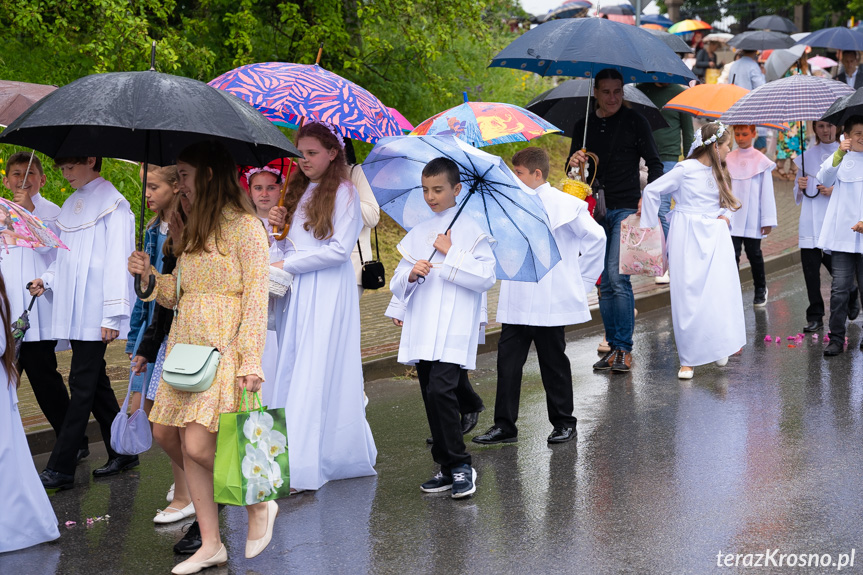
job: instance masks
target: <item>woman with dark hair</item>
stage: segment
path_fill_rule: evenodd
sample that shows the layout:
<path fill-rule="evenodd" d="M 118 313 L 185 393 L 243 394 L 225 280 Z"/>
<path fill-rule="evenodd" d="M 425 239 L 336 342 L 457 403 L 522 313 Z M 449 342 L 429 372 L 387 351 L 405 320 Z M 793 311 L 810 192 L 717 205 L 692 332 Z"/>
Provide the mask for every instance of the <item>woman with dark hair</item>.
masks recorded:
<path fill-rule="evenodd" d="M 181 343 L 216 347 L 222 354 L 212 386 L 202 392 L 184 392 L 160 382 L 149 420 L 160 425 L 180 428 L 181 449 L 168 451 L 171 458 L 182 462 L 201 532 L 201 547 L 192 557 L 176 566 L 172 572 L 177 575 L 195 573 L 207 567 L 226 564 L 227 552 L 220 539 L 217 508 L 213 491 L 213 469 L 220 414 L 240 411 L 242 391 L 259 392 L 263 378 L 261 362 L 266 330 L 268 245 L 265 232 L 238 180 L 235 164 L 226 148 L 217 142 L 202 142 L 186 148 L 178 157 L 177 164 L 181 192 L 192 200 L 190 212 L 180 240 L 173 248 L 179 259 L 173 274 L 159 274 L 151 265 L 145 252 L 134 252 L 129 259 L 129 273 L 141 275 L 142 286 L 146 286 L 151 276 L 156 277 L 156 288 L 151 297 L 164 307 L 177 307 L 178 314 L 171 328 L 166 352 L 169 356 L 174 344 Z M 257 556 L 269 543 L 278 506 L 274 501 L 247 506 L 249 527 L 246 549 L 246 558 Z M 177 281 L 181 282 L 181 297 L 177 302 Z"/>
<path fill-rule="evenodd" d="M 0 383 L 6 387 L 0 391 L 0 490 L 3 494 L 4 513 L 0 514 L 0 553 L 21 549 L 59 538 L 57 519 L 46 492 L 41 483 L 33 462 L 18 409 L 17 389 L 19 380 L 15 365 L 15 348 L 11 333 L 10 308 L 2 275 L 0 275 Z"/>

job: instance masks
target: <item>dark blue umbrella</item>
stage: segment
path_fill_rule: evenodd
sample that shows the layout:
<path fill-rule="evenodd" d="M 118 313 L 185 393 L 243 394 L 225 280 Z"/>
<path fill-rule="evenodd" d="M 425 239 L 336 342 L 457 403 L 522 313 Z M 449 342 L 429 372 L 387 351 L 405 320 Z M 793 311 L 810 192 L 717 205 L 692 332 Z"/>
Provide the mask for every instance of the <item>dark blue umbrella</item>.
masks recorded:
<path fill-rule="evenodd" d="M 555 9 L 549 11 L 541 20 L 542 22 L 558 19 L 573 18 L 579 16 L 587 10 L 592 7 L 592 3 L 587 0 L 567 0 Z"/>
<path fill-rule="evenodd" d="M 793 22 L 787 18 L 777 15 L 766 15 L 754 19 L 747 27 L 752 30 L 767 30 L 789 34 L 798 32 L 799 30 Z"/>
<path fill-rule="evenodd" d="M 598 14 L 615 15 L 635 15 L 635 10 L 631 4 L 617 4 L 619 5 L 602 6 L 596 10 Z"/>
<path fill-rule="evenodd" d="M 736 35 L 726 44 L 739 50 L 754 50 L 783 49 L 789 48 L 796 43 L 789 35 L 777 32 L 758 30 L 752 30 Z"/>
<path fill-rule="evenodd" d="M 863 32 L 842 27 L 833 27 L 815 31 L 798 41 L 797 44 L 801 44 L 812 47 L 819 47 L 847 51 L 863 51 Z"/>
<path fill-rule="evenodd" d="M 662 26 L 667 28 L 673 25 L 673 21 L 666 16 L 658 14 L 652 15 L 642 15 L 641 20 L 641 24 L 652 24 Z"/>

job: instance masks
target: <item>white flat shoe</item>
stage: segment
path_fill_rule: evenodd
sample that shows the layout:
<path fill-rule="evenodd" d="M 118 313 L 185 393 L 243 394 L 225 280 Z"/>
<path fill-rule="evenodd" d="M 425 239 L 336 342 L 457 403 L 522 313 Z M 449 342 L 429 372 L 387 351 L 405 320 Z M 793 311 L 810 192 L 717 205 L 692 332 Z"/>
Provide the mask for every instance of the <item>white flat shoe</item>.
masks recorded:
<path fill-rule="evenodd" d="M 179 510 L 170 506 L 163 510 L 159 511 L 152 521 L 157 524 L 165 524 L 177 522 L 190 516 L 195 515 L 195 511 L 193 503 L 189 503 L 185 508 Z"/>
<path fill-rule="evenodd" d="M 688 380 L 693 378 L 694 376 L 694 370 L 691 369 L 689 370 L 680 369 L 678 373 L 678 379 L 684 380 Z"/>
<path fill-rule="evenodd" d="M 665 285 L 670 283 L 670 278 L 668 273 L 667 271 L 661 276 L 659 276 L 655 277 L 655 284 Z"/>
<path fill-rule="evenodd" d="M 173 502 L 174 498 L 175 489 L 175 485 L 173 482 L 167 493 L 166 498 L 167 502 L 169 503 Z"/>
<path fill-rule="evenodd" d="M 279 510 L 277 503 L 274 501 L 267 501 L 267 528 L 264 536 L 255 540 L 247 540 L 246 544 L 245 555 L 246 558 L 253 558 L 260 554 L 268 545 L 272 539 L 274 522 Z"/>
<path fill-rule="evenodd" d="M 206 568 L 214 566 L 224 566 L 227 562 L 228 558 L 225 546 L 222 543 L 218 552 L 209 559 L 199 562 L 194 562 L 190 559 L 176 565 L 171 572 L 174 575 L 190 575 L 201 571 Z"/>
<path fill-rule="evenodd" d="M 720 367 L 725 367 L 728 363 L 729 359 L 727 356 L 717 361 L 714 364 Z"/>

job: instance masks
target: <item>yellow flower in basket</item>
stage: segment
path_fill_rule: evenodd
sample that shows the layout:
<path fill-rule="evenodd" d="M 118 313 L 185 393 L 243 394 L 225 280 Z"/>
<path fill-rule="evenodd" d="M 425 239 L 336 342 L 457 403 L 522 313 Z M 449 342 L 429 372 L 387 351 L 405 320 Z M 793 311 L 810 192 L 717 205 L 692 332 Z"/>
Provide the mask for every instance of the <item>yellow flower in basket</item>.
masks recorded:
<path fill-rule="evenodd" d="M 561 181 L 560 188 L 563 192 L 574 196 L 584 201 L 592 192 L 592 184 L 595 179 L 599 161 L 597 156 L 593 153 L 587 151 L 587 157 L 594 159 L 594 171 L 593 176 L 588 184 L 585 177 L 586 163 L 579 166 L 577 172 L 570 177 L 568 177 Z M 570 174 L 573 174 L 571 169 Z"/>

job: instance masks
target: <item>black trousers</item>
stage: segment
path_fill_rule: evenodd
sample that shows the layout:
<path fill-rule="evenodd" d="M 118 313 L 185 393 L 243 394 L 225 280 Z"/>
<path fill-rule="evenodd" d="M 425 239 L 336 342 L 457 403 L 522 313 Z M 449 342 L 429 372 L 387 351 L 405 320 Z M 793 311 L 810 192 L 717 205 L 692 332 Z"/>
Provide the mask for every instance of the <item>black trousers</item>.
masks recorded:
<path fill-rule="evenodd" d="M 459 411 L 462 415 L 470 413 L 482 411 L 484 407 L 483 401 L 473 388 L 469 380 L 468 371 L 460 368 L 460 373 L 458 385 L 455 392 L 459 405 Z"/>
<path fill-rule="evenodd" d="M 832 251 L 832 269 L 833 275 L 831 289 L 829 327 L 831 340 L 835 337 L 844 339 L 846 332 L 846 322 L 852 297 L 856 297 L 855 286 L 863 285 L 863 254 Z"/>
<path fill-rule="evenodd" d="M 471 465 L 471 457 L 466 451 L 461 430 L 459 403 L 456 392 L 463 371 L 459 365 L 437 361 L 420 361 L 416 367 L 428 421 L 434 443 L 431 448 L 433 460 L 440 465 L 443 472 L 448 473 L 454 467 L 464 464 Z"/>
<path fill-rule="evenodd" d="M 766 289 L 766 278 L 764 261 L 761 246 L 761 239 L 732 236 L 732 240 L 735 252 L 735 256 L 738 267 L 740 262 L 741 248 L 745 248 L 745 252 L 750 264 L 756 294 L 763 293 Z"/>
<path fill-rule="evenodd" d="M 84 437 L 91 411 L 99 425 L 109 458 L 118 456 L 110 447 L 111 425 L 120 408 L 106 372 L 106 364 L 104 358 L 107 345 L 100 341 L 83 341 L 71 340 L 72 358 L 69 377 L 70 401 L 57 441 L 47 464 L 47 468 L 66 474 L 75 474 L 77 451 Z"/>
<path fill-rule="evenodd" d="M 57 361 L 55 351 L 57 342 L 53 339 L 44 341 L 22 342 L 18 362 L 18 369 L 25 374 L 30 382 L 34 395 L 39 406 L 57 436 L 59 436 L 69 403 L 69 394 L 64 384 L 63 379 L 57 370 Z"/>
<path fill-rule="evenodd" d="M 806 321 L 822 321 L 825 314 L 825 306 L 821 292 L 821 276 L 820 269 L 822 264 L 832 276 L 832 256 L 818 248 L 800 248 L 801 263 L 809 302 L 806 312 Z"/>
<path fill-rule="evenodd" d="M 498 346 L 497 369 L 498 374 L 495 407 L 495 425 L 508 433 L 517 433 L 516 423 L 518 416 L 523 369 L 532 342 L 535 343 L 543 385 L 545 389 L 548 415 L 550 422 L 554 428 L 575 427 L 577 420 L 573 415 L 574 410 L 572 377 L 570 361 L 565 353 L 565 326 L 543 327 L 508 324 L 503 324 Z"/>

